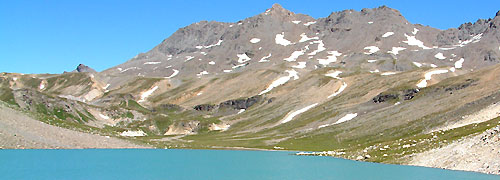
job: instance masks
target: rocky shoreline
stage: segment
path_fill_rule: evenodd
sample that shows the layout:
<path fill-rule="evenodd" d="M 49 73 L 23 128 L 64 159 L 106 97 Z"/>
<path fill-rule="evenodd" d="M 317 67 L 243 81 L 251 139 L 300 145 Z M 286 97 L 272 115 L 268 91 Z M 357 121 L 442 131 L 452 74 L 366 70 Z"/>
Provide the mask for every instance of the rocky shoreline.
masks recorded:
<path fill-rule="evenodd" d="M 455 170 L 470 171 L 500 175 L 500 125 L 497 125 L 492 128 L 478 135 L 463 138 L 446 146 L 418 154 L 414 155 L 408 164 L 411 165 L 422 166 Z"/>

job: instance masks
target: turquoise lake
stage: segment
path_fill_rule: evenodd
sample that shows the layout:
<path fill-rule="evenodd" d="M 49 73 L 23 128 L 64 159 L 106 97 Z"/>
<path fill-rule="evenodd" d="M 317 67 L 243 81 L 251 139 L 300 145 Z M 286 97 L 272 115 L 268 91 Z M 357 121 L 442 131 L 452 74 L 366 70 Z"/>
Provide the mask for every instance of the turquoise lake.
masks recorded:
<path fill-rule="evenodd" d="M 88 149 L 86 150 L 0 150 L 0 179 L 117 179 L 121 180 L 132 179 L 146 179 L 150 180 L 159 179 L 420 179 L 424 180 L 437 179 L 492 179 L 499 180 L 500 176 L 489 175 L 478 173 L 446 170 L 430 168 L 382 164 L 361 162 L 327 157 L 295 156 L 288 152 L 243 151 L 221 150 L 160 150 L 148 149 L 126 150 Z"/>

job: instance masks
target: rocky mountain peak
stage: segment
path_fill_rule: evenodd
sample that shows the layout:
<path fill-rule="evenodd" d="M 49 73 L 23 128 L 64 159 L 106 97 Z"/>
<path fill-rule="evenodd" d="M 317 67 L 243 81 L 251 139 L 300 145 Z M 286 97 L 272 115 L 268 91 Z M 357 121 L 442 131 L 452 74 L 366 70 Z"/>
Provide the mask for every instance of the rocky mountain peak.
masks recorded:
<path fill-rule="evenodd" d="M 496 17 L 500 17 L 500 12 L 499 10 L 496 14 Z"/>
<path fill-rule="evenodd" d="M 270 9 L 266 10 L 265 14 L 266 13 L 269 13 L 273 15 L 286 16 L 290 16 L 294 14 L 294 13 L 284 8 L 279 4 L 275 3 Z"/>
<path fill-rule="evenodd" d="M 88 66 L 87 66 L 83 64 L 79 64 L 75 70 L 72 72 L 88 72 L 95 73 L 96 71 Z"/>

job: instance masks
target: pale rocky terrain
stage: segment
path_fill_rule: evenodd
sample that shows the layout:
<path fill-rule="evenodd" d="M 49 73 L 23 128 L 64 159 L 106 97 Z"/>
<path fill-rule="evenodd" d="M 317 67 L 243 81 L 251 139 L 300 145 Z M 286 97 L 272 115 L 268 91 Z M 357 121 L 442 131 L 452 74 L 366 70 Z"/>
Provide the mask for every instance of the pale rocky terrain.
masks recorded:
<path fill-rule="evenodd" d="M 103 136 L 95 134 L 90 134 L 62 128 L 46 124 L 40 121 L 34 119 L 12 109 L 0 105 L 0 148 L 5 149 L 71 149 L 104 148 L 151 148 L 147 146 L 134 144 L 125 140 L 107 136 Z"/>
<path fill-rule="evenodd" d="M 447 169 L 469 171 L 474 171 L 492 174 L 496 174 L 500 175 L 500 125 L 499 125 L 480 134 L 469 137 L 465 137 L 459 140 L 441 148 L 435 149 L 415 155 L 409 163 L 411 165 L 423 166 Z"/>

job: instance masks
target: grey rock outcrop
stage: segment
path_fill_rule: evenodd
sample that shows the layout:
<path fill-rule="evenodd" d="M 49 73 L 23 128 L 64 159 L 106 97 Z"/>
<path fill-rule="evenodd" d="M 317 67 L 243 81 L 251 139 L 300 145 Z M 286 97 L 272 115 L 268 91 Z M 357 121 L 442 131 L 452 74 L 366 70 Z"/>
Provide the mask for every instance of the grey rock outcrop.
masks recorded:
<path fill-rule="evenodd" d="M 96 71 L 88 66 L 87 66 L 83 64 L 79 64 L 75 70 L 72 72 L 83 72 L 96 73 Z"/>

